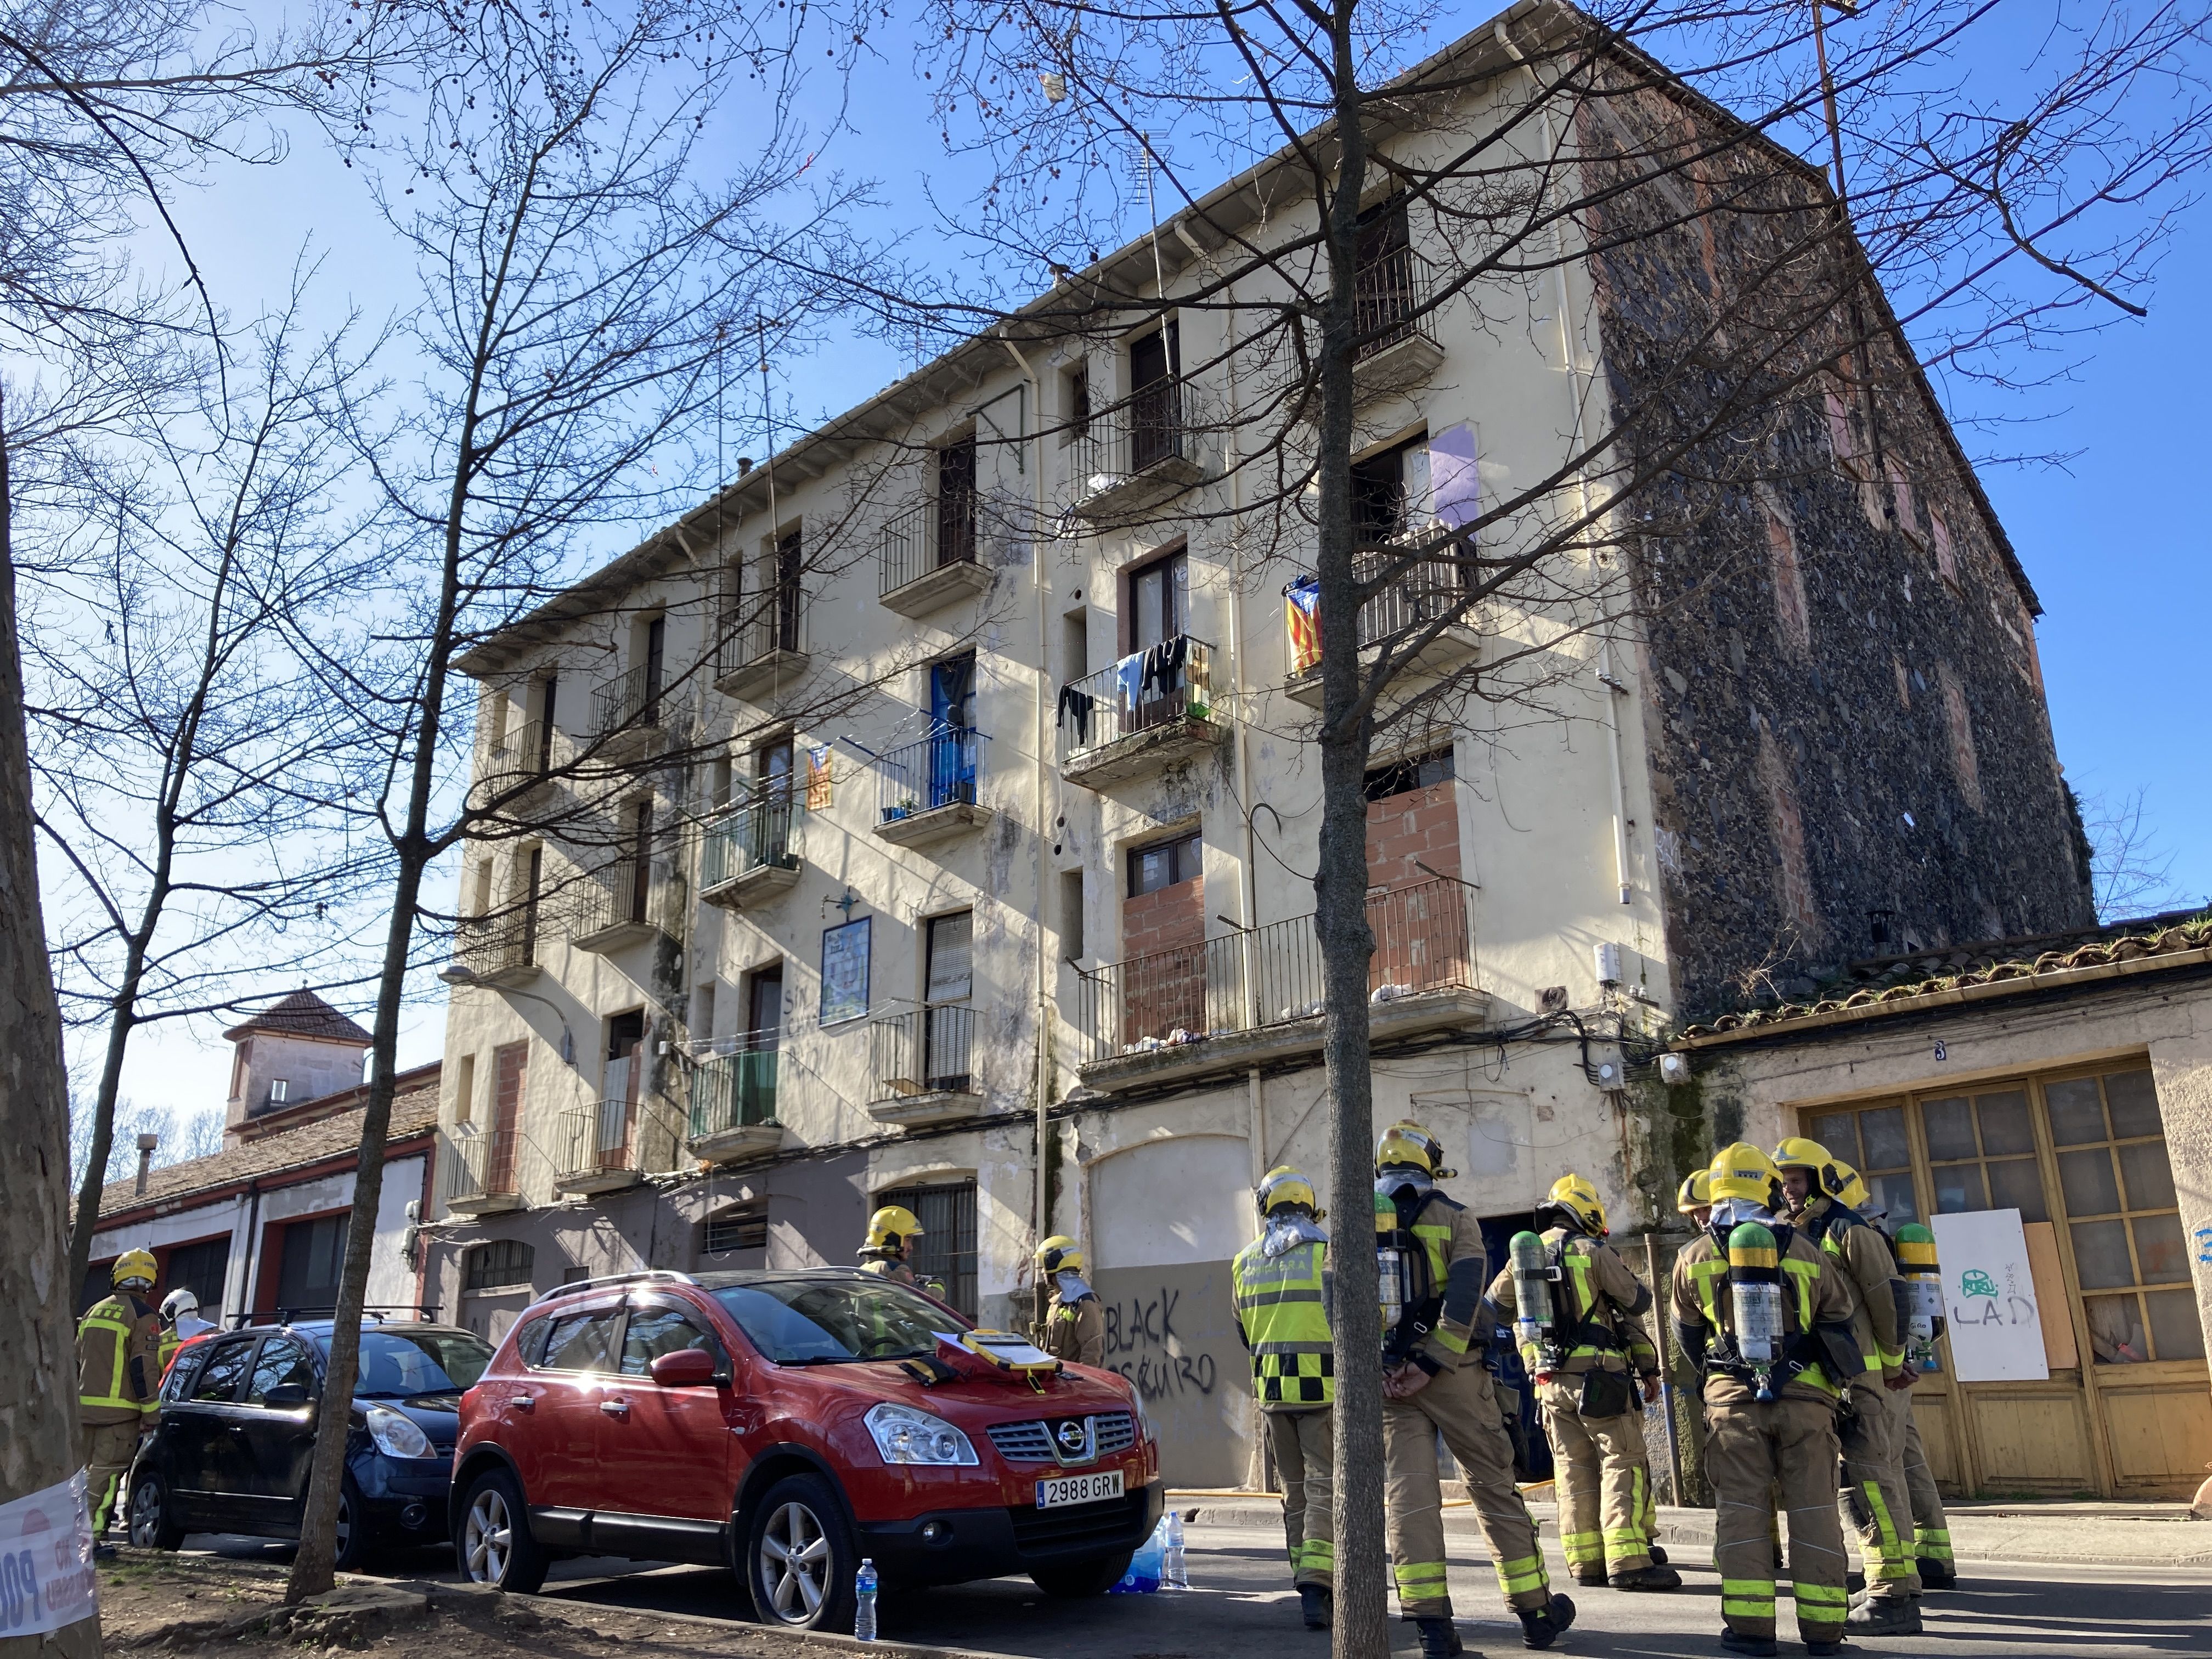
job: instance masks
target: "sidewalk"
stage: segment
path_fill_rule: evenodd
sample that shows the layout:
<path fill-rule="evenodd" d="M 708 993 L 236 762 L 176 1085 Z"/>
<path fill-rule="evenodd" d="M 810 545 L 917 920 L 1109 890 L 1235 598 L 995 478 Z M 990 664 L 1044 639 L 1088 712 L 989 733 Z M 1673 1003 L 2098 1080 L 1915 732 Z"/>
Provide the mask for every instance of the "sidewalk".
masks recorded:
<path fill-rule="evenodd" d="M 2192 1520 L 2187 1503 L 1960 1503 L 1947 1506 L 1954 1555 L 1960 1560 L 2212 1570 L 2212 1523 Z M 1172 1492 L 1176 1505 L 1200 1523 L 1279 1529 L 1281 1524 L 1280 1498 L 1259 1493 Z M 1711 1510 L 1661 1507 L 1658 1512 L 1661 1542 L 1709 1549 L 1714 1533 Z M 1557 1539 L 1556 1510 L 1548 1485 L 1526 1489 L 1541 1535 Z M 1463 1500 L 1447 1503 L 1443 1516 L 1449 1532 L 1478 1531 L 1473 1510 Z"/>

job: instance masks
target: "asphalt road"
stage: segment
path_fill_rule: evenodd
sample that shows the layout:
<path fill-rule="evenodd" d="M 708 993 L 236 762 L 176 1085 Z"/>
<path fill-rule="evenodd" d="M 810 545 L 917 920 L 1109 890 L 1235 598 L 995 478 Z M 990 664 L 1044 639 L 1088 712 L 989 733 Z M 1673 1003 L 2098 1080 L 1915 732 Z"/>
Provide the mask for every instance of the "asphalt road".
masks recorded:
<path fill-rule="evenodd" d="M 887 1596 L 879 1611 L 884 1637 L 1032 1659 L 1327 1659 L 1327 1638 L 1304 1631 L 1282 1559 L 1279 1532 L 1195 1525 L 1188 1529 L 1192 1592 L 1067 1602 L 1046 1599 L 1024 1580 L 1005 1580 Z M 1925 1635 L 1854 1644 L 1856 1652 L 1961 1659 L 2069 1653 L 2091 1659 L 2142 1659 L 2212 1652 L 2212 1573 L 1963 1562 L 1964 1588 L 1924 1600 Z M 1719 1583 L 1703 1553 L 1686 1548 L 1674 1558 L 1685 1570 L 1686 1587 L 1666 1595 L 1568 1589 L 1579 1603 L 1577 1623 L 1554 1653 L 1638 1659 L 1686 1659 L 1717 1653 Z M 729 1575 L 696 1567 L 646 1567 L 603 1559 L 560 1563 L 544 1589 L 548 1598 L 715 1618 L 746 1617 Z M 1451 1586 L 1462 1632 L 1470 1649 L 1498 1656 L 1522 1653 L 1518 1624 L 1504 1611 L 1489 1565 L 1454 1537 Z M 240 1555 L 288 1555 L 289 1547 L 257 1540 L 193 1538 L 188 1545 Z M 392 1563 L 390 1570 L 410 1576 L 451 1576 L 451 1558 L 424 1552 Z M 1393 1623 L 1395 1651 L 1415 1651 L 1411 1626 Z M 1554 1551 L 1553 1577 L 1565 1577 Z"/>

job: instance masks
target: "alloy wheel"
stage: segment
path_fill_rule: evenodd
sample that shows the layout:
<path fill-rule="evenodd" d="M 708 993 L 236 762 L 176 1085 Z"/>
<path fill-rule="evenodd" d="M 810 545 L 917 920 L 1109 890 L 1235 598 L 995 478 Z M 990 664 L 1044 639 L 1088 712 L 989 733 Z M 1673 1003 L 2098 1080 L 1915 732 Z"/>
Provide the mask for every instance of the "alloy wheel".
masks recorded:
<path fill-rule="evenodd" d="M 464 1543 L 469 1573 L 472 1581 L 495 1585 L 502 1583 L 511 1555 L 512 1541 L 512 1519 L 502 1493 L 489 1486 L 477 1494 L 471 1504 L 465 1524 Z"/>
<path fill-rule="evenodd" d="M 769 1516 L 759 1546 L 761 1585 L 777 1619 L 793 1625 L 805 1624 L 814 1617 L 828 1594 L 833 1553 L 821 1520 L 805 1504 L 793 1501 L 781 1505 Z"/>
<path fill-rule="evenodd" d="M 163 1517 L 161 1486 L 150 1479 L 136 1482 L 131 1495 L 129 1538 L 135 1547 L 150 1548 L 158 1547 Z"/>

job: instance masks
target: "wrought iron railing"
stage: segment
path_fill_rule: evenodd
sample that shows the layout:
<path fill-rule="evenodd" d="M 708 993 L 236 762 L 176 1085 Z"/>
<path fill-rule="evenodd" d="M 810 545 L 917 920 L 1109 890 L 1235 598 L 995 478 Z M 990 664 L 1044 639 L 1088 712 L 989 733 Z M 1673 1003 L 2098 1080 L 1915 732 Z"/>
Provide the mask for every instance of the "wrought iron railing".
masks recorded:
<path fill-rule="evenodd" d="M 750 803 L 731 809 L 706 825 L 702 839 L 701 890 L 713 890 L 763 866 L 793 870 L 799 862 L 792 841 L 793 801 L 787 797 Z"/>
<path fill-rule="evenodd" d="M 624 924 L 662 925 L 649 856 L 617 859 L 567 891 L 569 933 L 583 938 Z"/>
<path fill-rule="evenodd" d="M 805 592 L 796 580 L 781 583 L 773 592 L 749 595 L 740 606 L 723 617 L 716 647 L 716 675 L 720 679 L 766 660 L 780 652 L 796 653 L 804 652 Z"/>
<path fill-rule="evenodd" d="M 737 1128 L 770 1125 L 775 1122 L 779 1066 L 778 1033 L 749 1033 L 736 1039 L 734 1052 L 716 1054 L 700 1063 L 692 1077 L 689 1133 L 696 1139 Z"/>
<path fill-rule="evenodd" d="M 879 823 L 890 823 L 953 804 L 975 805 L 983 735 L 970 728 L 948 727 L 919 741 L 895 748 L 877 757 L 873 763 L 877 777 Z"/>
<path fill-rule="evenodd" d="M 489 793 L 501 793 L 549 774 L 553 764 L 553 728 L 544 720 L 533 720 L 512 727 L 487 745 L 478 778 Z"/>
<path fill-rule="evenodd" d="M 1437 555 L 1407 562 L 1405 553 L 1385 550 L 1371 550 L 1355 556 L 1354 577 L 1364 585 L 1374 582 L 1390 571 L 1386 581 L 1361 605 L 1358 618 L 1358 640 L 1362 649 L 1391 641 L 1454 615 L 1465 602 L 1463 571 L 1456 558 Z M 1296 672 L 1318 663 L 1318 618 L 1304 623 L 1305 635 L 1287 609 L 1288 653 Z M 1432 521 L 1426 520 L 1392 538 L 1408 544 L 1437 538 L 1441 529 Z M 1293 584 L 1294 594 L 1306 584 Z"/>
<path fill-rule="evenodd" d="M 602 738 L 630 728 L 650 728 L 660 726 L 663 689 L 657 664 L 644 663 L 613 678 L 594 691 L 594 732 Z"/>
<path fill-rule="evenodd" d="M 1093 498 L 1164 461 L 1188 457 L 1190 439 L 1185 423 L 1181 380 L 1171 376 L 1149 384 L 1121 404 L 1090 414 L 1067 447 L 1074 501 Z"/>
<path fill-rule="evenodd" d="M 1071 763 L 1123 738 L 1186 719 L 1206 720 L 1212 714 L 1212 648 L 1207 641 L 1181 635 L 1063 686 L 1057 717 L 1066 735 L 1066 759 Z"/>
<path fill-rule="evenodd" d="M 611 1097 L 563 1110 L 556 1120 L 553 1165 L 556 1181 L 618 1172 L 648 1172 L 667 1164 L 672 1146 L 665 1110 L 652 1101 Z"/>
<path fill-rule="evenodd" d="M 1325 986 L 1314 917 L 1310 915 L 1101 966 L 1082 978 L 1081 1018 L 1089 1058 L 1094 1060 L 1317 1018 L 1323 1011 Z M 1365 916 L 1376 944 L 1368 974 L 1370 1003 L 1378 1007 L 1405 996 L 1453 987 L 1473 988 L 1474 966 L 1465 889 L 1456 882 L 1440 878 L 1369 896 Z"/>
<path fill-rule="evenodd" d="M 975 1082 L 972 1070 L 973 1008 L 963 1005 L 941 1005 L 877 1018 L 870 1024 L 872 1099 L 891 1100 L 923 1092 L 972 1092 Z"/>
<path fill-rule="evenodd" d="M 539 965 L 539 949 L 547 933 L 547 917 L 542 900 L 532 895 L 512 909 L 485 917 L 462 919 L 456 934 L 456 953 L 462 965 L 479 977 L 488 977 Z"/>
<path fill-rule="evenodd" d="M 444 1197 L 447 1204 L 460 1200 L 519 1195 L 519 1167 L 523 1140 L 519 1129 L 513 1127 L 467 1132 L 469 1125 L 457 1125 L 450 1137 L 451 1156 L 442 1160 L 445 1167 Z"/>
<path fill-rule="evenodd" d="M 1432 313 L 1425 310 L 1431 294 L 1431 269 L 1427 260 L 1402 246 L 1362 262 L 1355 274 L 1355 325 L 1360 334 L 1370 336 L 1358 349 L 1357 358 L 1363 360 L 1414 334 L 1436 342 Z"/>
<path fill-rule="evenodd" d="M 880 554 L 879 595 L 890 593 L 938 569 L 954 565 L 977 562 L 977 495 L 972 489 L 962 489 L 926 499 L 893 518 L 885 526 Z"/>

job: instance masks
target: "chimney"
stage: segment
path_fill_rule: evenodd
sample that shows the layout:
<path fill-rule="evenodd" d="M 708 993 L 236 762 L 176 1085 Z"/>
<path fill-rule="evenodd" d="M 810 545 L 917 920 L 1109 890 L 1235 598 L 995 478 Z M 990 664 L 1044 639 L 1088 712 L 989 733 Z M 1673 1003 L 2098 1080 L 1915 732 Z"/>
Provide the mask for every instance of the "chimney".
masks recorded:
<path fill-rule="evenodd" d="M 751 457 L 742 457 L 737 458 L 738 477 L 743 478 L 749 475 L 755 463 Z"/>
<path fill-rule="evenodd" d="M 160 1136 L 155 1133 L 142 1132 L 136 1137 L 139 1159 L 135 1184 L 135 1195 L 144 1195 L 149 1183 L 152 1155 L 160 1144 Z"/>

